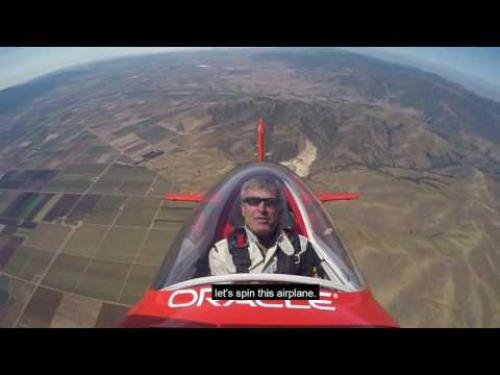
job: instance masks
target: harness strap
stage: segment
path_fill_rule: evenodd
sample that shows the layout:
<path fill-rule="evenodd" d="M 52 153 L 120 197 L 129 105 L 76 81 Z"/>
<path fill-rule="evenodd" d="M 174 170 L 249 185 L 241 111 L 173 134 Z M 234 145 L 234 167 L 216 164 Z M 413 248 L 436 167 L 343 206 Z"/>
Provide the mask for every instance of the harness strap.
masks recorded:
<path fill-rule="evenodd" d="M 249 246 L 245 229 L 242 227 L 237 227 L 228 239 L 229 251 L 232 257 L 233 262 L 236 268 L 236 273 L 249 273 L 249 270 L 251 263 L 249 252 Z M 292 255 L 288 255 L 281 250 L 278 245 L 277 258 L 277 268 L 276 273 L 298 275 L 300 275 L 300 269 L 301 259 L 300 254 L 301 250 L 300 243 L 300 239 L 297 233 L 288 229 L 284 229 L 285 233 L 291 242 L 294 252 Z"/>
<path fill-rule="evenodd" d="M 249 269 L 251 262 L 248 247 L 248 243 L 246 233 L 244 228 L 240 227 L 235 229 L 233 233 L 229 237 L 228 241 L 229 247 L 229 251 L 232 257 L 233 262 L 235 265 L 237 273 L 249 273 Z"/>
<path fill-rule="evenodd" d="M 301 249 L 300 244 L 300 239 L 297 233 L 285 227 L 284 231 L 293 246 L 294 252 L 292 255 L 288 255 L 282 251 L 283 250 L 278 251 L 278 263 L 276 273 L 300 275 L 300 265 L 301 261 L 300 256 Z"/>

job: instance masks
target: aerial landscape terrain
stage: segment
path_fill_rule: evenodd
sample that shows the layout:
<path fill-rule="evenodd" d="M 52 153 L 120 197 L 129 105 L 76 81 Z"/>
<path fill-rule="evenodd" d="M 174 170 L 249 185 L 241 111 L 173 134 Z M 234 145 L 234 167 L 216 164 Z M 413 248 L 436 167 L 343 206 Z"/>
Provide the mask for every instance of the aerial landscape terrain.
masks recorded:
<path fill-rule="evenodd" d="M 59 71 L 0 91 L 0 327 L 113 327 L 152 282 L 173 240 L 192 210 L 193 204 L 162 201 L 164 193 L 202 193 L 233 168 L 256 159 L 256 123 L 261 116 L 266 122 L 266 159 L 292 169 L 315 191 L 351 191 L 360 193 L 360 200 L 325 204 L 339 235 L 353 257 L 376 299 L 404 327 L 491 327 L 500 326 L 500 104 L 431 73 L 337 49 L 321 48 L 246 49 L 180 52 L 121 58 Z"/>

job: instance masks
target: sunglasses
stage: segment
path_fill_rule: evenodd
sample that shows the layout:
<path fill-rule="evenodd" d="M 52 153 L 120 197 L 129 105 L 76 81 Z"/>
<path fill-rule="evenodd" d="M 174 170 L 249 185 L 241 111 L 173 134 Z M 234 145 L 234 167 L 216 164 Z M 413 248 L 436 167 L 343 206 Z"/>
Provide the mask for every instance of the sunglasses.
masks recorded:
<path fill-rule="evenodd" d="M 279 204 L 279 199 L 277 198 L 266 198 L 252 197 L 248 197 L 243 199 L 243 202 L 247 204 L 252 207 L 256 207 L 260 205 L 262 201 L 266 207 L 277 207 Z"/>

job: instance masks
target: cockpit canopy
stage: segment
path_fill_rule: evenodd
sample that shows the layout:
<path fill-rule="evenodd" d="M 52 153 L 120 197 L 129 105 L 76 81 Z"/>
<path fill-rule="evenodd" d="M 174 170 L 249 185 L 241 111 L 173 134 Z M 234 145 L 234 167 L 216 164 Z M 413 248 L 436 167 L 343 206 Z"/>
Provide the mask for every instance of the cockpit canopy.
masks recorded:
<path fill-rule="evenodd" d="M 208 265 L 208 252 L 214 244 L 230 235 L 235 228 L 243 225 L 240 207 L 240 189 L 246 181 L 259 176 L 273 177 L 282 183 L 285 201 L 285 208 L 279 218 L 281 227 L 292 228 L 295 232 L 307 238 L 320 260 L 325 282 L 331 284 L 332 288 L 348 291 L 357 291 L 365 288 L 361 275 L 357 270 L 354 262 L 336 234 L 330 219 L 315 194 L 295 175 L 283 167 L 273 164 L 261 162 L 242 166 L 225 177 L 208 193 L 194 210 L 191 217 L 176 238 L 153 286 L 156 289 L 162 289 L 190 280 L 210 276 Z"/>

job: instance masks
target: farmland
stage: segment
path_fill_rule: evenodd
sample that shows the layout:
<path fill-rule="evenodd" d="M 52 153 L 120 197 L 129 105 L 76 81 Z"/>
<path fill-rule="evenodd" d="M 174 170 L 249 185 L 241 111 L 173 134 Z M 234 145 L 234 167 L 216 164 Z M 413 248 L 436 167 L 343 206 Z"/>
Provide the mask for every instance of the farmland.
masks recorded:
<path fill-rule="evenodd" d="M 0 327 L 65 327 L 114 326 L 132 304 L 138 301 L 155 276 L 159 266 L 179 229 L 179 225 L 192 209 L 192 205 L 168 208 L 160 199 L 172 184 L 157 174 L 139 166 L 125 166 L 112 162 L 108 164 L 92 164 L 70 165 L 65 171 L 33 170 L 26 174 L 18 171 L 5 174 L 0 181 L 0 230 L 0 263 L 4 284 L 0 285 L 8 299 L 6 311 L 0 315 Z"/>

